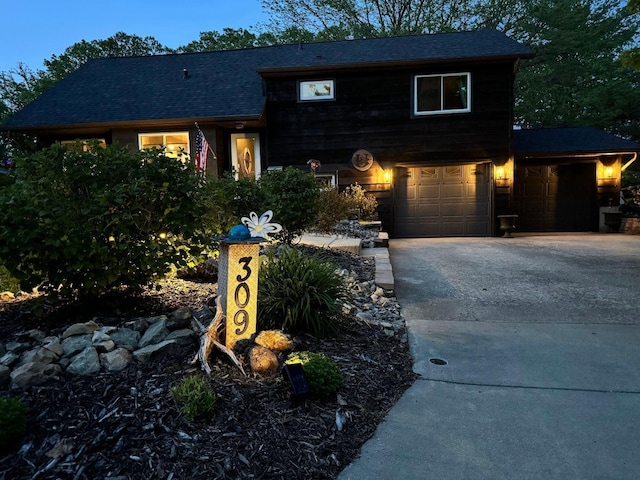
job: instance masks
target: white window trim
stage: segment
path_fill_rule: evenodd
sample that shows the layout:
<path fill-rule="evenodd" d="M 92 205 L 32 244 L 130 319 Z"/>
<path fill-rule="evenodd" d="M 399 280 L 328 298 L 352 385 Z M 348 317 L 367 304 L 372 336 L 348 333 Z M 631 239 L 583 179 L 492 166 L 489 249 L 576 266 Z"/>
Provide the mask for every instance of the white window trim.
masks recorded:
<path fill-rule="evenodd" d="M 320 80 L 298 81 L 298 100 L 301 102 L 308 102 L 331 101 L 335 100 L 335 79 L 318 79 Z M 326 95 L 311 95 L 305 94 L 305 87 L 309 87 L 316 84 L 324 84 L 330 86 L 330 94 Z"/>
<path fill-rule="evenodd" d="M 240 167 L 238 161 L 237 139 L 246 138 L 251 138 L 255 140 L 254 145 L 254 151 L 255 179 L 257 180 L 261 174 L 261 162 L 260 139 L 260 135 L 257 133 L 242 133 L 240 134 L 232 134 L 230 135 L 232 167 L 234 178 L 238 181 Z"/>
<path fill-rule="evenodd" d="M 143 150 L 142 143 L 142 136 L 163 136 L 163 145 L 166 149 L 166 137 L 169 135 L 186 135 L 187 139 L 187 147 L 183 154 L 190 155 L 191 140 L 189 131 L 170 131 L 166 132 L 146 132 L 138 133 L 138 144 L 139 150 Z"/>
<path fill-rule="evenodd" d="M 414 75 L 413 94 L 413 114 L 416 116 L 420 116 L 437 115 L 459 113 L 467 113 L 471 112 L 471 76 L 470 72 L 461 72 L 457 73 L 436 74 L 424 75 Z M 445 77 L 449 77 L 451 76 L 455 77 L 466 76 L 467 78 L 467 108 L 461 109 L 453 109 L 447 110 L 443 109 L 444 99 L 444 87 L 443 82 Z M 418 80 L 421 78 L 433 78 L 438 76 L 441 80 L 441 87 L 440 91 L 441 95 L 441 110 L 423 111 L 418 111 Z"/>
<path fill-rule="evenodd" d="M 316 178 L 328 178 L 329 180 L 329 187 L 331 188 L 335 188 L 336 186 L 336 174 L 328 173 L 317 173 L 315 174 Z"/>

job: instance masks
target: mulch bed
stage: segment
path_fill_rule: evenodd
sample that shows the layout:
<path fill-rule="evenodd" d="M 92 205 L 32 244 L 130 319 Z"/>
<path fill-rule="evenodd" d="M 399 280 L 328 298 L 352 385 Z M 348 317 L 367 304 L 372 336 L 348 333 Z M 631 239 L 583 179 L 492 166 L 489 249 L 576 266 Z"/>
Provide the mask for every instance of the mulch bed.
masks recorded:
<path fill-rule="evenodd" d="M 0 395 L 20 395 L 29 406 L 28 428 L 19 450 L 0 458 L 0 480 L 29 478 L 96 479 L 121 476 L 130 479 L 172 479 L 305 478 L 332 479 L 356 457 L 361 447 L 371 436 L 388 411 L 415 379 L 404 330 L 390 338 L 382 329 L 359 322 L 354 318 L 347 323 L 338 337 L 322 340 L 303 335 L 295 338 L 296 349 L 323 352 L 337 363 L 345 380 L 337 395 L 327 398 L 291 398 L 290 384 L 279 375 L 271 378 L 244 376 L 224 356 L 216 354 L 212 361 L 213 372 L 209 381 L 218 396 L 214 417 L 190 423 L 181 416 L 170 391 L 186 375 L 200 372 L 199 366 L 189 364 L 198 347 L 184 352 L 183 357 L 149 365 L 134 363 L 121 372 L 82 377 L 65 374 L 59 382 L 20 391 L 0 391 Z M 135 317 L 167 314 L 185 305 L 196 309 L 213 302 L 215 284 L 177 279 L 163 283 L 162 291 L 149 290 L 138 296 L 116 295 L 90 305 L 74 305 L 44 310 L 40 299 L 24 296 L 0 305 L 0 343 L 14 339 L 16 333 L 38 328 L 46 333 L 57 334 L 74 322 L 95 319 L 99 323 L 112 325 Z M 343 267 L 357 272 L 361 280 L 373 278 L 372 264 L 359 257 L 333 252 L 334 260 Z M 336 424 L 336 412 L 347 421 L 340 431 Z"/>

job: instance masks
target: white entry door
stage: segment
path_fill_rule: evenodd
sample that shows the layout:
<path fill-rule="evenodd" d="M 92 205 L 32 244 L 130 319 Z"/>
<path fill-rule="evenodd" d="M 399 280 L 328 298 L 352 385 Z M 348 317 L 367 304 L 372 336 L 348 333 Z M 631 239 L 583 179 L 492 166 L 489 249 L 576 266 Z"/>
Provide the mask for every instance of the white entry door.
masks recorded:
<path fill-rule="evenodd" d="M 240 133 L 238 134 L 231 134 L 231 153 L 233 173 L 236 179 L 244 178 L 252 180 L 259 178 L 261 170 L 260 145 L 260 141 L 259 134 L 255 133 Z"/>

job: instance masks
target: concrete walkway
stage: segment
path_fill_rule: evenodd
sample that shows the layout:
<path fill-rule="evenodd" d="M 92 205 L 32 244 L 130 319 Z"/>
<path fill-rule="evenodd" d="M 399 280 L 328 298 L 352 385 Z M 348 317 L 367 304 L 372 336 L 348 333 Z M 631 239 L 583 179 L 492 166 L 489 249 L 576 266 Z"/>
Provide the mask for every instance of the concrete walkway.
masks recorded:
<path fill-rule="evenodd" d="M 390 249 L 398 298 L 407 322 L 416 370 L 421 376 L 393 408 L 372 439 L 365 444 L 359 457 L 340 474 L 340 480 L 400 479 L 638 479 L 640 472 L 640 236 L 594 234 L 472 239 L 422 239 L 392 240 Z"/>

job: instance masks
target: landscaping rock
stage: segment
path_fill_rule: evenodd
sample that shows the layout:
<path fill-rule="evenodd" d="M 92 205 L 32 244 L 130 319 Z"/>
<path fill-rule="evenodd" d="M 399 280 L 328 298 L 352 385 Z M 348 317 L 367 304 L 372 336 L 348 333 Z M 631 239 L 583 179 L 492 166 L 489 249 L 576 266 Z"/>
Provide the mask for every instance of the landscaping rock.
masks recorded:
<path fill-rule="evenodd" d="M 49 337 L 44 340 L 43 347 L 51 351 L 59 357 L 64 356 L 64 350 L 61 344 L 59 339 L 56 337 Z"/>
<path fill-rule="evenodd" d="M 21 366 L 13 370 L 10 375 L 12 388 L 24 388 L 30 386 L 34 386 L 41 385 L 53 380 L 58 380 L 59 376 L 62 372 L 61 367 L 56 364 L 49 364 L 35 363 L 31 362 Z"/>
<path fill-rule="evenodd" d="M 182 347 L 194 345 L 196 343 L 197 335 L 193 330 L 187 329 L 182 329 L 171 332 L 164 340 L 174 340 Z"/>
<path fill-rule="evenodd" d="M 126 323 L 125 326 L 133 330 L 140 332 L 144 332 L 149 326 L 149 324 L 146 319 L 142 318 L 139 318 L 132 321 Z"/>
<path fill-rule="evenodd" d="M 0 365 L 0 388 L 4 388 L 10 384 L 10 374 L 11 370 L 10 368 L 6 366 Z"/>
<path fill-rule="evenodd" d="M 127 349 L 123 348 L 119 348 L 115 350 L 108 353 L 104 353 L 100 355 L 100 361 L 103 367 L 107 370 L 112 372 L 115 371 L 120 371 L 124 369 L 128 366 L 132 359 L 132 355 Z"/>
<path fill-rule="evenodd" d="M 108 334 L 100 331 L 95 331 L 92 337 L 92 342 L 93 346 L 97 351 L 99 353 L 104 353 L 109 352 L 115 349 L 115 343 Z"/>
<path fill-rule="evenodd" d="M 259 345 L 252 348 L 249 353 L 249 362 L 251 370 L 254 373 L 262 375 L 273 375 L 277 371 L 279 364 L 277 357 L 272 351 L 265 347 Z"/>
<path fill-rule="evenodd" d="M 85 348 L 83 351 L 71 359 L 71 363 L 67 368 L 67 372 L 79 375 L 90 375 L 96 373 L 100 370 L 100 364 L 98 354 L 94 347 L 90 346 Z"/>
<path fill-rule="evenodd" d="M 29 343 L 17 342 L 8 342 L 6 345 L 6 351 L 9 352 L 18 354 L 18 355 L 27 350 L 31 347 Z"/>
<path fill-rule="evenodd" d="M 121 347 L 131 351 L 138 349 L 138 344 L 142 334 L 138 331 L 128 328 L 122 328 L 115 331 L 110 334 L 111 339 L 115 342 L 116 347 Z"/>
<path fill-rule="evenodd" d="M 75 324 L 67 328 L 63 333 L 62 338 L 65 339 L 72 336 L 92 334 L 100 327 L 93 321 L 88 322 Z"/>
<path fill-rule="evenodd" d="M 6 353 L 6 349 L 4 345 L 5 344 L 0 343 L 0 357 L 4 356 Z"/>
<path fill-rule="evenodd" d="M 59 357 L 56 353 L 43 347 L 41 347 L 36 349 L 27 351 L 23 353 L 17 365 L 18 366 L 33 362 L 47 364 L 54 363 L 58 361 Z"/>
<path fill-rule="evenodd" d="M 20 355 L 13 352 L 6 352 L 0 359 L 0 365 L 5 366 L 9 366 L 9 367 L 13 365 L 19 360 L 20 356 Z"/>
<path fill-rule="evenodd" d="M 293 342 L 290 336 L 279 330 L 270 330 L 268 331 L 263 331 L 258 334 L 254 340 L 256 344 L 264 347 L 274 352 L 278 352 L 290 350 L 293 348 Z"/>
<path fill-rule="evenodd" d="M 166 340 L 159 343 L 150 345 L 142 348 L 133 352 L 134 359 L 144 363 L 159 356 L 171 356 L 180 354 L 181 350 L 180 346 L 176 340 Z"/>
<path fill-rule="evenodd" d="M 149 328 L 145 332 L 139 342 L 139 347 L 142 348 L 146 347 L 150 345 L 159 343 L 163 341 L 170 333 L 166 326 L 166 316 L 162 316 L 164 317 L 155 322 L 150 322 L 151 324 Z"/>
<path fill-rule="evenodd" d="M 92 345 L 91 336 L 87 334 L 87 335 L 78 336 L 74 336 L 67 338 L 62 341 L 62 345 L 64 353 L 64 357 L 70 357 L 82 351 L 86 348 Z"/>

